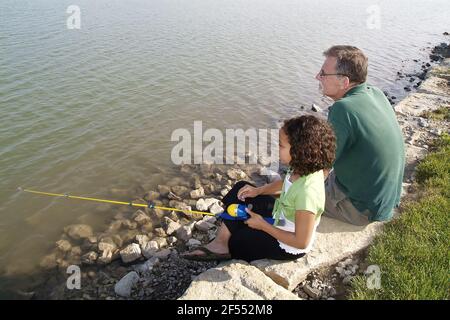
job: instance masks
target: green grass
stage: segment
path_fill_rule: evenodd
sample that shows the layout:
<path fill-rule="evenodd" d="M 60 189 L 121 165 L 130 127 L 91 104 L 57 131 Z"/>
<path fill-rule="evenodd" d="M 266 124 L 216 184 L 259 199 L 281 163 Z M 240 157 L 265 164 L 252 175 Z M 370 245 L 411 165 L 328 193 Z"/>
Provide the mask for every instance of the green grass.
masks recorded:
<path fill-rule="evenodd" d="M 353 279 L 349 299 L 449 299 L 450 269 L 450 227 L 449 223 L 450 207 L 450 136 L 444 134 L 434 145 L 434 151 L 427 156 L 417 167 L 417 181 L 419 185 L 420 195 L 418 200 L 411 201 L 403 206 L 401 217 L 386 224 L 382 233 L 375 239 L 374 243 L 369 249 L 366 263 L 378 265 L 381 271 L 381 289 L 368 289 L 366 276 L 359 276 Z"/>
<path fill-rule="evenodd" d="M 421 116 L 428 119 L 439 120 L 450 120 L 450 108 L 448 107 L 440 107 L 439 109 L 432 111 L 427 111 L 423 112 Z"/>

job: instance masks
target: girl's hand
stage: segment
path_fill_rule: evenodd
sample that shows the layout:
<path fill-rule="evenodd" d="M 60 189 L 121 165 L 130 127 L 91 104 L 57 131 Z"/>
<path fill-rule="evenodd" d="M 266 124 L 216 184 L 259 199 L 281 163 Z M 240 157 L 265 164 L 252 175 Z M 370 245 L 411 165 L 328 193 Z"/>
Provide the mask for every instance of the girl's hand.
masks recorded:
<path fill-rule="evenodd" d="M 250 216 L 251 217 L 243 222 L 248 225 L 251 228 L 264 231 L 264 229 L 269 223 L 265 220 L 264 220 L 262 216 L 258 214 L 253 212 L 249 209 L 247 207 L 246 211 Z"/>
<path fill-rule="evenodd" d="M 260 189 L 247 184 L 239 190 L 237 196 L 239 200 L 244 201 L 245 201 L 245 198 L 252 198 L 258 196 L 260 193 Z"/>

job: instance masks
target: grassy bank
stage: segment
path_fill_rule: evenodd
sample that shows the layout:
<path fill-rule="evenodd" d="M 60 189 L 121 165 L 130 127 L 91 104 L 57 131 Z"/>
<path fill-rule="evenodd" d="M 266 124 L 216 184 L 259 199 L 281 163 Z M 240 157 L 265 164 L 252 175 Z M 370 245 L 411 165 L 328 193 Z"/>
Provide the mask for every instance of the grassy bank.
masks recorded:
<path fill-rule="evenodd" d="M 450 253 L 450 227 L 449 223 L 450 205 L 450 135 L 444 135 L 434 143 L 429 155 L 418 165 L 416 179 L 418 186 L 418 197 L 402 205 L 402 212 L 401 217 L 385 225 L 383 233 L 378 236 L 369 250 L 367 258 L 369 264 L 379 265 L 381 272 L 381 289 L 368 289 L 366 277 L 360 276 L 353 279 L 350 299 L 449 299 Z"/>

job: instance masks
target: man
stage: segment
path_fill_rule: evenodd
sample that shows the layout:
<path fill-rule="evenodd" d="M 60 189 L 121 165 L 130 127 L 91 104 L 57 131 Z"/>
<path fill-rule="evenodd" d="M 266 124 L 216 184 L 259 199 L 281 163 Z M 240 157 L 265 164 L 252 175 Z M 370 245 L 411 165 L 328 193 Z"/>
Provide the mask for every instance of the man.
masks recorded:
<path fill-rule="evenodd" d="M 375 221 L 383 221 L 391 219 L 393 208 L 399 204 L 400 199 L 405 161 L 403 137 L 394 112 L 389 102 L 382 91 L 366 83 L 368 60 L 361 50 L 352 46 L 337 45 L 324 52 L 325 60 L 320 71 L 316 76 L 324 95 L 329 97 L 335 101 L 329 110 L 328 120 L 334 129 L 337 141 L 336 157 L 333 168 L 326 181 L 326 203 L 324 215 L 333 218 L 353 224 L 363 226 Z"/>

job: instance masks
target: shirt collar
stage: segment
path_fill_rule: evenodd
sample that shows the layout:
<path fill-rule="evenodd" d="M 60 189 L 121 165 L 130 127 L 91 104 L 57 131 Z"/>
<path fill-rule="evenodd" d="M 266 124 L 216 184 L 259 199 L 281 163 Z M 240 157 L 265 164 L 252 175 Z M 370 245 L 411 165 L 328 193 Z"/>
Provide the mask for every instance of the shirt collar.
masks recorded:
<path fill-rule="evenodd" d="M 354 87 L 347 91 L 345 95 L 343 96 L 345 97 L 365 90 L 367 86 L 366 82 L 364 82 Z"/>

